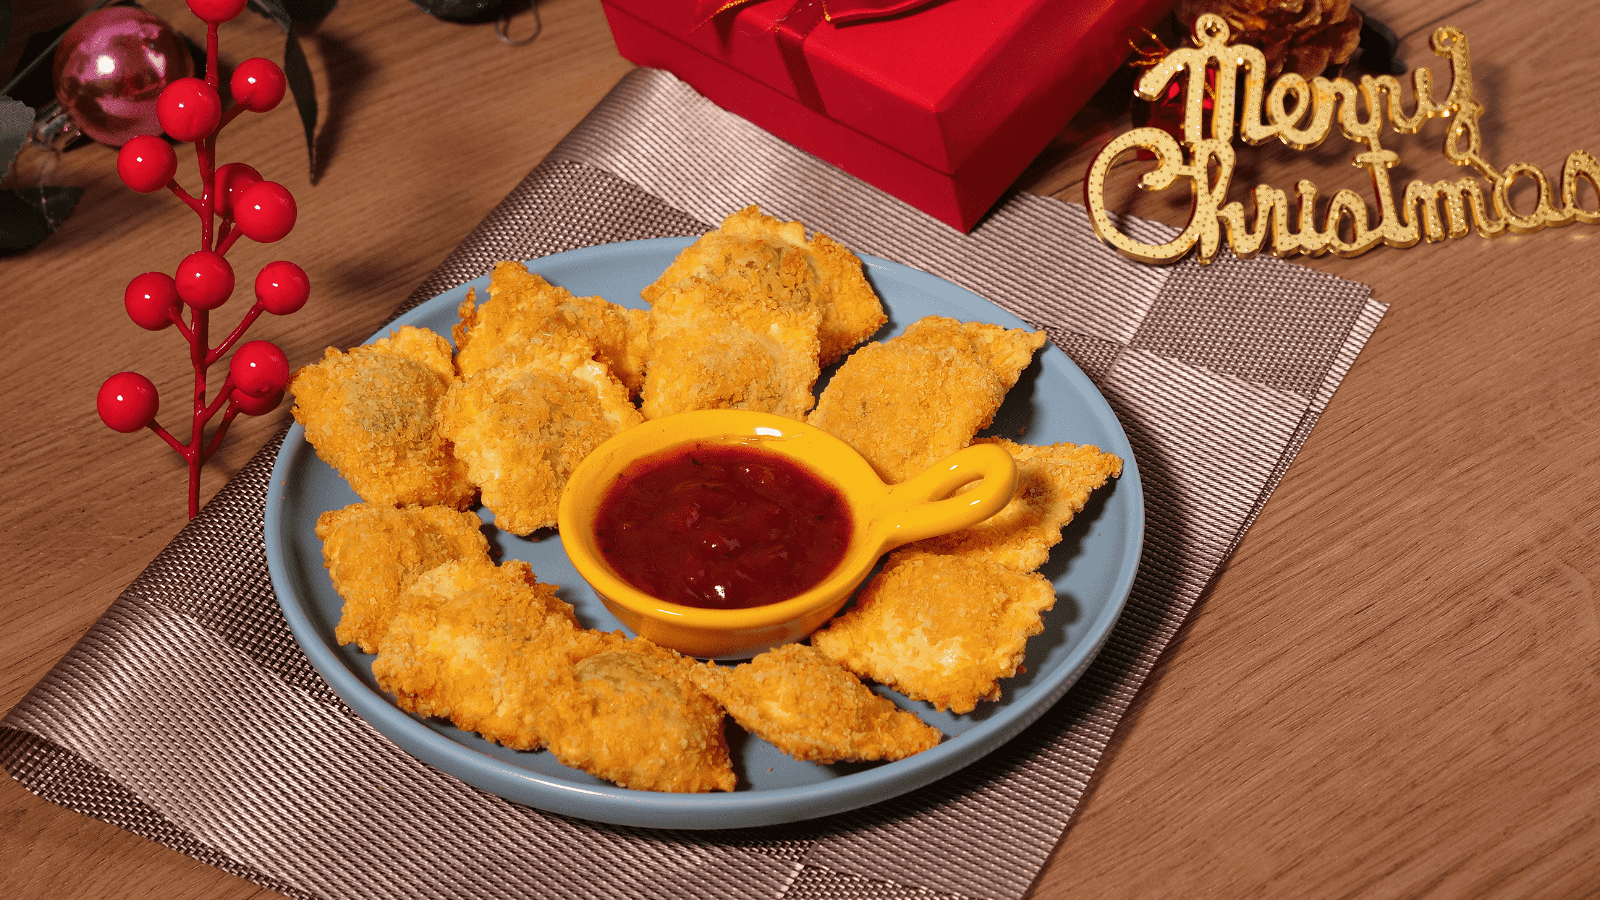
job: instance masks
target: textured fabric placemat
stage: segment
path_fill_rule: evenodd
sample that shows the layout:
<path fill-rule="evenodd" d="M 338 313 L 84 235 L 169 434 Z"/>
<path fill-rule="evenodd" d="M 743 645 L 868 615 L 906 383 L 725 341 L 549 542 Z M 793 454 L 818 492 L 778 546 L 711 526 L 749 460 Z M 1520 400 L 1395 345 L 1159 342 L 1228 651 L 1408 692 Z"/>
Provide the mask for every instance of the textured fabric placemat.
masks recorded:
<path fill-rule="evenodd" d="M 1125 613 L 1093 666 L 1057 706 L 1017 738 L 975 765 L 901 798 L 826 819 L 736 832 L 671 832 L 601 826 L 547 815 L 491 796 L 414 760 L 353 714 L 314 672 L 287 630 L 268 581 L 262 530 L 267 481 L 281 435 L 257 455 L 141 574 L 75 648 L 0 723 L 0 761 L 26 788 L 51 801 L 118 825 L 287 895 L 310 898 L 466 897 L 853 898 L 1016 898 L 1025 894 L 1063 833 L 1120 718 L 1161 652 L 1269 496 L 1385 309 L 1365 287 L 1272 259 L 1147 267 L 1124 261 L 1092 237 L 1083 208 L 1042 196 L 1011 195 L 971 235 L 963 235 L 710 104 L 667 73 L 634 71 L 475 229 L 401 308 L 489 271 L 493 263 L 621 240 L 702 233 L 748 203 L 827 233 L 855 250 L 910 264 L 973 290 L 1046 331 L 1097 383 L 1130 437 L 1146 494 L 1147 534 L 1142 563 Z M 1131 220 L 1126 229 L 1154 242 L 1166 228 Z"/>

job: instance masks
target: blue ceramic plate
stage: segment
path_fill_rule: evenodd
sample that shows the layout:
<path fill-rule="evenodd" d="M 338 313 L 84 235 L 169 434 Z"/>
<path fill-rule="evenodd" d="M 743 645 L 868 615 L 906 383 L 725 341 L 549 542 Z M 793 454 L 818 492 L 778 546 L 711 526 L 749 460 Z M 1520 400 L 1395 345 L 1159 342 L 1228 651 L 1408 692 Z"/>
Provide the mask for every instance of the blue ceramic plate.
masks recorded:
<path fill-rule="evenodd" d="M 619 788 L 558 764 L 547 752 L 510 751 L 438 720 L 419 718 L 399 709 L 373 680 L 370 656 L 333 638 L 342 605 L 326 574 L 313 525 L 320 513 L 359 501 L 344 481 L 316 456 L 298 425 L 292 427 L 277 458 L 267 500 L 265 534 L 271 580 L 295 638 L 333 689 L 362 717 L 415 757 L 489 792 L 548 812 L 621 825 L 693 829 L 750 827 L 808 819 L 864 806 L 903 794 L 969 765 L 1013 737 L 1053 705 L 1084 671 L 1113 627 L 1131 587 L 1141 552 L 1144 514 L 1140 477 L 1124 432 L 1094 385 L 1059 349 L 1047 343 L 1011 393 L 989 432 L 1039 444 L 1067 441 L 1094 444 L 1124 458 L 1123 476 L 1094 497 L 1043 570 L 1056 586 L 1060 600 L 1028 647 L 1024 674 L 1007 682 L 1003 698 L 966 715 L 943 713 L 889 691 L 885 694 L 941 730 L 947 739 L 934 749 L 894 763 L 825 766 L 795 761 L 729 723 L 729 740 L 741 788 L 733 792 L 697 795 L 661 794 Z M 604 245 L 554 255 L 529 263 L 532 270 L 579 295 L 600 295 L 617 304 L 640 306 L 639 291 L 658 276 L 690 239 L 671 238 Z M 896 334 L 915 319 L 931 314 L 1024 328 L 1022 321 L 961 287 L 898 264 L 868 256 L 866 271 L 891 316 L 879 339 Z M 554 533 L 530 540 L 493 532 L 504 557 L 527 559 L 542 581 L 559 584 L 584 625 L 606 631 L 620 627 L 573 569 Z M 434 298 L 395 321 L 449 334 L 469 285 L 486 290 L 486 276 Z"/>

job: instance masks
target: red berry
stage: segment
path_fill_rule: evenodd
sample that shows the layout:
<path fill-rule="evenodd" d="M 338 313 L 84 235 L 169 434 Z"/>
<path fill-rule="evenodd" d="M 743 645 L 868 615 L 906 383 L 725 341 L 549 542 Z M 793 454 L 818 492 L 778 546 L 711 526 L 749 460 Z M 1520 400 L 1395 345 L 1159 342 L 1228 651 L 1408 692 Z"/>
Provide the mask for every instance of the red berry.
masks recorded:
<path fill-rule="evenodd" d="M 235 284 L 233 268 L 222 255 L 213 251 L 201 250 L 190 254 L 180 263 L 175 281 L 177 293 L 183 302 L 196 309 L 209 310 L 221 306 L 232 294 Z"/>
<path fill-rule="evenodd" d="M 134 323 L 147 330 L 159 331 L 171 325 L 180 308 L 180 300 L 174 279 L 163 272 L 147 272 L 133 278 L 125 290 L 124 300 L 127 313 Z"/>
<path fill-rule="evenodd" d="M 260 174 L 252 167 L 246 164 L 234 162 L 218 167 L 215 172 L 214 201 L 214 210 L 220 217 L 231 218 L 233 210 L 239 196 L 246 189 L 262 180 Z"/>
<path fill-rule="evenodd" d="M 142 135 L 131 138 L 119 151 L 117 166 L 119 174 L 127 186 L 140 193 L 150 193 L 165 187 L 171 182 L 177 167 L 176 153 L 168 142 L 155 135 Z"/>
<path fill-rule="evenodd" d="M 286 89 L 286 78 L 281 68 L 273 61 L 263 58 L 251 58 L 239 63 L 230 79 L 230 90 L 235 101 L 247 109 L 259 113 L 271 110 L 282 100 Z"/>
<path fill-rule="evenodd" d="M 277 408 L 284 396 L 284 392 L 280 389 L 259 398 L 236 392 L 232 398 L 240 413 L 251 416 L 258 416 L 263 415 Z"/>
<path fill-rule="evenodd" d="M 289 375 L 288 361 L 283 351 L 271 342 L 258 340 L 244 343 L 235 352 L 230 362 L 230 375 L 237 393 L 259 399 L 281 390 L 286 386 Z"/>
<path fill-rule="evenodd" d="M 111 376 L 103 384 L 97 393 L 97 410 L 104 423 L 114 430 L 124 433 L 131 433 L 147 426 L 153 422 L 159 406 L 159 397 L 152 382 L 144 376 L 133 372 L 122 372 Z"/>
<path fill-rule="evenodd" d="M 261 181 L 245 189 L 238 198 L 233 209 L 235 223 L 242 233 L 253 240 L 263 243 L 275 242 L 288 234 L 294 226 L 297 212 L 294 199 L 288 189 L 275 182 Z"/>
<path fill-rule="evenodd" d="M 309 280 L 302 267 L 286 261 L 275 261 L 264 266 L 257 275 L 254 286 L 257 303 L 266 311 L 275 315 L 288 315 L 301 309 L 308 300 L 310 288 Z"/>
<path fill-rule="evenodd" d="M 192 13 L 203 21 L 212 24 L 220 24 L 236 17 L 244 7 L 247 0 L 188 0 L 187 4 Z"/>
<path fill-rule="evenodd" d="M 220 97 L 215 89 L 200 78 L 186 77 L 173 82 L 163 89 L 157 100 L 157 117 L 164 131 L 174 139 L 187 142 L 197 141 L 213 133 L 219 125 L 222 110 Z"/>

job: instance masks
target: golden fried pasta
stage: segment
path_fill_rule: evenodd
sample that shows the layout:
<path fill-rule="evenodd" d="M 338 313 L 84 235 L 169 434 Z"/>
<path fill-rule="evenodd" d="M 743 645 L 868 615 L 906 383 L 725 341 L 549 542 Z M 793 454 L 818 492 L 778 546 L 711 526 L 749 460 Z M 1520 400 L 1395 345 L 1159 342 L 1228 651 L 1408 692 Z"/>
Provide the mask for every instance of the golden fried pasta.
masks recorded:
<path fill-rule="evenodd" d="M 720 408 L 742 409 L 802 418 L 814 402 L 813 389 L 819 373 L 818 310 L 810 306 L 786 304 L 769 295 L 748 293 L 720 281 L 687 279 L 659 293 L 651 309 L 650 354 L 642 392 L 641 411 L 647 420 L 692 410 Z"/>
<path fill-rule="evenodd" d="M 995 515 L 967 529 L 915 542 L 906 549 L 989 560 L 1023 572 L 1035 570 L 1047 561 L 1051 548 L 1061 541 L 1063 530 L 1084 507 L 1092 491 L 1121 474 L 1123 460 L 1094 446 L 1063 443 L 1042 446 L 1026 445 L 999 438 L 979 438 L 978 443 L 995 443 L 1009 451 L 1017 463 L 1018 479 L 1015 497 Z"/>
<path fill-rule="evenodd" d="M 597 296 L 579 297 L 531 272 L 521 263 L 502 261 L 491 271 L 488 299 L 479 305 L 473 290 L 458 308 L 459 322 L 453 329 L 458 372 L 467 376 L 513 359 L 530 347 L 554 343 L 570 346 L 562 340 L 575 335 L 594 350 L 595 358 L 606 365 L 633 395 L 641 390 L 648 345 L 649 311 L 624 307 Z"/>
<path fill-rule="evenodd" d="M 481 489 L 482 504 L 494 513 L 496 527 L 521 536 L 555 524 L 559 498 L 569 476 L 586 455 L 611 436 L 643 420 L 621 384 L 580 337 L 573 336 L 555 345 L 526 347 L 511 361 L 464 376 L 450 388 L 440 405 L 441 433 L 454 443 L 454 453 L 464 462 L 470 481 Z"/>
<path fill-rule="evenodd" d="M 511 748 L 536 750 L 545 742 L 535 723 L 537 709 L 546 699 L 542 687 L 552 672 L 564 671 L 579 659 L 624 644 L 621 634 L 580 629 L 570 606 L 555 596 L 556 586 L 539 582 L 526 562 L 514 559 L 498 566 L 483 559 L 450 562 L 422 574 L 404 591 L 372 666 L 379 687 L 393 694 L 399 707 L 419 715 L 446 718 L 459 727 Z"/>
<path fill-rule="evenodd" d="M 560 762 L 630 789 L 682 792 L 732 791 L 737 784 L 725 736 L 722 709 L 692 682 L 689 674 L 696 662 L 638 638 L 622 647 L 590 656 L 565 669 L 554 669 L 542 686 L 543 697 L 533 713 L 552 755 Z"/>
<path fill-rule="evenodd" d="M 321 513 L 315 527 L 332 584 L 345 602 L 335 635 L 340 644 L 356 644 L 363 652 L 375 654 L 398 608 L 399 596 L 419 575 L 447 562 L 470 558 L 489 561 L 489 547 L 477 514 L 445 507 L 390 507 L 361 503 Z"/>
<path fill-rule="evenodd" d="M 694 682 L 720 704 L 739 725 L 797 760 L 824 763 L 901 759 L 938 745 L 941 732 L 867 688 L 859 679 L 814 648 L 803 644 L 787 644 L 759 654 L 747 663 L 728 668 L 709 661 L 694 671 Z"/>
<path fill-rule="evenodd" d="M 801 222 L 783 222 L 751 206 L 728 216 L 718 228 L 702 236 L 678 255 L 660 277 L 641 294 L 652 305 L 673 286 L 687 280 L 725 284 L 743 292 L 765 294 L 785 305 L 813 306 L 819 310 L 819 364 L 826 367 L 873 334 L 888 320 L 881 302 L 866 279 L 861 261 L 840 243 L 820 233 L 808 240 Z"/>
<path fill-rule="evenodd" d="M 1017 674 L 1028 638 L 1043 631 L 1041 616 L 1057 601 L 1053 584 L 1038 573 L 1022 573 L 986 560 L 900 550 L 890 554 L 884 567 L 859 593 L 854 606 L 810 638 L 813 646 L 857 675 L 893 687 L 905 695 L 960 714 L 973 711 L 978 701 L 1000 699 L 1000 680 Z"/>
<path fill-rule="evenodd" d="M 904 344 L 973 354 L 996 374 L 1007 393 L 1015 385 L 1020 375 L 1047 340 L 1046 332 L 1007 328 L 995 324 L 979 322 L 965 322 L 942 316 L 925 316 L 909 325 L 897 339 Z"/>
<path fill-rule="evenodd" d="M 831 378 L 807 421 L 838 437 L 862 454 L 886 482 L 899 483 L 968 445 L 979 431 L 991 423 L 1006 395 L 1046 337 L 1043 333 L 954 320 L 943 317 L 927 317 L 912 324 L 904 334 L 886 341 L 868 344 L 855 351 Z"/>
<path fill-rule="evenodd" d="M 391 506 L 446 506 L 464 510 L 477 493 L 438 427 L 437 407 L 455 377 L 450 344 L 444 337 L 425 329 L 405 325 L 387 337 L 344 353 L 329 347 L 323 360 L 299 369 L 287 387 L 296 400 L 292 411 L 318 455 L 339 473 L 364 501 Z"/>

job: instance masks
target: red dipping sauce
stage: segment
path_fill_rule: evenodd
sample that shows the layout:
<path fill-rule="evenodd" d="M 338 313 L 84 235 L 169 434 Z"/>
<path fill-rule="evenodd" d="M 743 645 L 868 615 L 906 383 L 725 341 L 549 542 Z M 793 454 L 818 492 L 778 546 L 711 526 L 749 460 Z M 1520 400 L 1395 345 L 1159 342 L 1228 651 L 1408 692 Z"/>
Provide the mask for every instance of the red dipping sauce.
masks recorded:
<path fill-rule="evenodd" d="M 626 467 L 601 500 L 594 525 L 600 556 L 624 581 L 659 599 L 699 608 L 750 608 L 793 598 L 821 582 L 841 561 L 854 529 L 846 502 L 837 488 L 793 461 L 748 445 L 699 443 L 644 458 Z"/>

